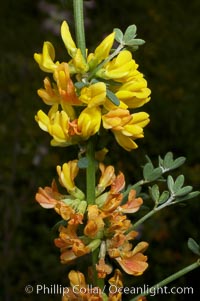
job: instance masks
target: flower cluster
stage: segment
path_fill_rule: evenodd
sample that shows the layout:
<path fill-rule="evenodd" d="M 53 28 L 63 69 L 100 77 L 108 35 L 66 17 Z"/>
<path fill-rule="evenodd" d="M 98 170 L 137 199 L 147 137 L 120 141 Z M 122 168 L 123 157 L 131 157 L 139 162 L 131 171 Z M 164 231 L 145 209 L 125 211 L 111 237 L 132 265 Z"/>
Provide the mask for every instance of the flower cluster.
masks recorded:
<path fill-rule="evenodd" d="M 65 20 L 61 26 L 61 36 L 71 60 L 67 62 L 63 62 L 55 61 L 55 51 L 53 45 L 49 42 L 44 42 L 42 53 L 35 53 L 34 57 L 39 66 L 44 72 L 51 73 L 53 78 L 45 77 L 44 82 L 44 88 L 38 89 L 38 94 L 47 105 L 52 106 L 47 114 L 40 109 L 35 118 L 41 129 L 49 133 L 53 138 L 51 142 L 52 146 L 66 146 L 79 143 L 88 139 L 92 136 L 100 132 L 101 128 L 112 131 L 116 140 L 120 146 L 129 151 L 137 147 L 135 139 L 143 137 L 143 129 L 149 122 L 149 115 L 144 112 L 131 113 L 130 110 L 140 107 L 149 101 L 151 92 L 147 85 L 142 73 L 138 72 L 138 66 L 132 57 L 132 53 L 123 47 L 119 47 L 113 52 L 112 48 L 115 40 L 115 31 L 107 36 L 94 51 L 95 52 L 84 56 L 73 40 Z"/>
<path fill-rule="evenodd" d="M 99 181 L 96 187 L 94 204 L 88 205 L 83 191 L 78 188 L 75 183 L 75 179 L 79 171 L 77 160 L 67 162 L 62 166 L 57 166 L 57 170 L 60 184 L 67 190 L 67 195 L 60 194 L 54 180 L 51 187 L 39 188 L 36 199 L 43 208 L 53 208 L 61 216 L 64 223 L 59 228 L 59 238 L 55 239 L 55 245 L 61 250 L 61 263 L 66 264 L 70 263 L 78 258 L 94 251 L 99 247 L 99 260 L 96 264 L 96 270 L 99 278 L 104 278 L 111 273 L 113 269 L 110 261 L 114 260 L 127 274 L 137 276 L 142 274 L 148 266 L 147 262 L 147 257 L 143 253 L 149 245 L 145 242 L 139 242 L 133 247 L 132 241 L 137 237 L 137 232 L 131 229 L 131 223 L 126 214 L 133 213 L 138 211 L 143 202 L 142 198 L 136 196 L 136 191 L 132 189 L 129 193 L 127 200 L 124 200 L 122 191 L 125 185 L 124 175 L 121 171 L 117 176 L 113 166 L 106 166 L 102 163 L 99 164 L 100 176 Z"/>
<path fill-rule="evenodd" d="M 98 287 L 92 287 L 86 283 L 85 277 L 81 272 L 72 270 L 68 275 L 70 282 L 71 287 L 66 289 L 66 290 L 63 296 L 62 301 L 73 301 L 82 300 L 89 301 L 87 300 L 96 301 L 105 301 L 103 300 L 114 301 L 121 300 L 122 294 L 121 290 L 123 286 L 122 277 L 121 272 L 117 269 L 116 268 L 114 275 L 108 281 L 108 282 L 111 288 L 112 284 L 114 288 L 109 290 L 109 294 L 108 298 L 104 291 Z"/>

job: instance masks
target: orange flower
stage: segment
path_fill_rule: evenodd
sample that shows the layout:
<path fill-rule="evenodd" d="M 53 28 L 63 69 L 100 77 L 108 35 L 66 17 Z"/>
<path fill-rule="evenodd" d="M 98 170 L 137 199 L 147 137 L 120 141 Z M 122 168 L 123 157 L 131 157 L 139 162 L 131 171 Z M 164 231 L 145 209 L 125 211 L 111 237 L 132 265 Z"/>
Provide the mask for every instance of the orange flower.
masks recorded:
<path fill-rule="evenodd" d="M 101 177 L 100 177 L 98 185 L 96 189 L 96 195 L 98 195 L 102 193 L 105 189 L 106 187 L 110 186 L 113 182 L 116 176 L 115 175 L 115 171 L 113 166 L 111 165 L 107 166 L 107 167 L 102 163 L 100 163 L 99 166 L 99 168 L 101 172 Z"/>
<path fill-rule="evenodd" d="M 140 242 L 131 252 L 123 253 L 123 256 L 115 258 L 115 259 L 118 263 L 123 269 L 126 273 L 131 275 L 138 276 L 140 275 L 147 269 L 148 265 L 147 260 L 147 256 L 144 256 L 143 253 L 146 249 L 148 247 L 148 243 L 144 242 Z"/>
<path fill-rule="evenodd" d="M 54 74 L 54 78 L 56 81 L 59 93 L 63 102 L 66 102 L 67 104 L 74 105 L 79 105 L 82 103 L 81 102 L 77 96 L 76 93 L 74 85 L 70 77 L 69 68 L 67 63 L 61 63 L 55 70 L 53 76 Z"/>
<path fill-rule="evenodd" d="M 137 212 L 140 208 L 143 202 L 142 198 L 136 198 L 136 191 L 132 189 L 129 193 L 128 200 L 126 204 L 120 206 L 119 209 L 121 212 L 126 213 L 133 213 Z"/>
<path fill-rule="evenodd" d="M 62 301 L 80 301 L 78 300 L 85 301 L 89 301 L 87 300 L 94 301 L 103 301 L 103 294 L 100 288 L 98 287 L 90 287 L 90 285 L 86 284 L 85 277 L 82 272 L 71 270 L 68 275 L 70 282 L 71 288 L 66 289 L 66 291 L 63 296 Z"/>
<path fill-rule="evenodd" d="M 47 76 L 44 80 L 44 89 L 38 89 L 38 95 L 41 97 L 45 104 L 49 105 L 53 105 L 59 103 L 60 103 L 60 96 L 58 90 L 56 88 L 52 88 L 51 82 L 50 81 L 48 77 Z"/>
<path fill-rule="evenodd" d="M 50 187 L 45 187 L 44 189 L 40 187 L 38 190 L 38 193 L 36 193 L 36 200 L 43 208 L 50 209 L 55 207 L 58 202 L 59 199 L 61 195 L 58 191 L 57 188 L 56 182 L 54 181 L 52 181 L 52 186 Z"/>
<path fill-rule="evenodd" d="M 123 288 L 122 275 L 119 269 L 116 269 L 113 277 L 111 277 L 108 281 L 110 285 L 109 294 L 109 296 L 108 301 L 121 301 L 122 299 L 122 292 L 120 292 L 120 289 Z M 113 293 L 112 291 L 112 286 L 114 289 Z"/>
<path fill-rule="evenodd" d="M 97 206 L 98 205 L 89 205 L 88 208 L 88 221 L 84 229 L 84 234 L 89 237 L 95 239 L 93 238 L 98 238 L 102 236 L 103 235 L 104 223 L 101 213 Z"/>
<path fill-rule="evenodd" d="M 65 264 L 70 262 L 77 258 L 86 254 L 90 253 L 90 248 L 84 244 L 82 240 L 76 235 L 77 225 L 71 224 L 73 225 L 69 224 L 68 225 L 67 227 L 60 227 L 60 237 L 54 240 L 55 245 L 59 248 L 60 248 L 61 254 L 61 263 Z"/>
<path fill-rule="evenodd" d="M 62 218 L 67 221 L 68 220 L 69 220 L 74 212 L 74 210 L 72 209 L 73 208 L 61 202 L 57 202 L 57 203 L 54 208 L 56 212 L 60 215 L 61 215 Z"/>
<path fill-rule="evenodd" d="M 104 278 L 109 274 L 112 272 L 112 267 L 109 265 L 105 263 L 105 259 L 104 258 L 100 258 L 98 264 L 96 264 L 96 269 L 98 273 L 98 278 Z"/>

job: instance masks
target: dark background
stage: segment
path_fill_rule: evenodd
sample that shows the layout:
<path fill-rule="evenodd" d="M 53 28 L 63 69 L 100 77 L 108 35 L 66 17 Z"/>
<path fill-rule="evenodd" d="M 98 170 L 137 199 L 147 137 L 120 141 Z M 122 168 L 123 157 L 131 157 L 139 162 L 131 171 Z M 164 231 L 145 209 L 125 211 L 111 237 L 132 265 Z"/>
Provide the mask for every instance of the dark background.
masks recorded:
<path fill-rule="evenodd" d="M 59 251 L 54 247 L 53 240 L 58 234 L 52 228 L 59 218 L 54 212 L 42 209 L 33 199 L 38 186 L 50 185 L 52 178 L 56 175 L 55 166 L 76 157 L 76 150 L 72 147 L 65 149 L 53 148 L 49 146 L 50 137 L 39 129 L 33 117 L 41 107 L 45 108 L 35 91 L 41 87 L 44 75 L 33 60 L 33 52 L 40 52 L 44 40 L 49 40 L 55 45 L 57 59 L 61 61 L 68 58 L 59 33 L 60 22 L 65 18 L 73 29 L 72 1 L 48 1 L 8 0 L 1 3 L 0 18 L 0 104 L 1 108 L 0 133 L 0 171 L 0 210 L 1 216 L 0 249 L 0 272 L 1 278 L 0 299 L 4 301 L 60 300 L 60 296 L 48 295 L 25 294 L 24 289 L 27 284 L 44 284 L 49 287 L 53 283 L 66 285 L 69 267 L 62 266 L 59 261 Z M 115 0 L 101 0 L 97 1 L 85 1 L 85 20 L 87 47 L 92 51 L 99 42 L 116 27 L 125 30 L 128 25 L 137 24 L 139 38 L 143 38 L 147 42 L 133 55 L 140 66 L 139 70 L 144 73 L 152 92 L 152 99 L 143 109 L 151 115 L 151 123 L 145 130 L 145 139 L 138 141 L 139 149 L 128 154 L 113 142 L 109 157 L 110 162 L 125 172 L 128 182 L 133 183 L 140 178 L 142 165 L 146 154 L 155 161 L 158 155 L 162 156 L 168 151 L 172 151 L 175 157 L 184 155 L 188 159 L 180 171 L 186 176 L 186 182 L 198 189 L 200 180 L 200 155 L 199 122 L 200 102 L 199 98 L 200 42 L 199 18 L 200 4 L 198 0 L 189 1 L 183 0 L 170 1 L 158 0 L 124 0 L 120 2 Z M 195 261 L 196 257 L 187 249 L 187 241 L 190 236 L 200 242 L 199 198 L 188 202 L 185 206 L 178 206 L 167 209 L 146 222 L 143 231 L 142 239 L 151 243 L 147 253 L 149 258 L 149 269 L 143 276 L 132 279 L 131 286 L 147 284 L 152 285 L 185 266 Z M 199 296 L 199 269 L 172 283 L 171 286 L 193 286 L 195 295 L 191 296 L 183 295 L 158 295 L 154 300 L 193 300 Z"/>

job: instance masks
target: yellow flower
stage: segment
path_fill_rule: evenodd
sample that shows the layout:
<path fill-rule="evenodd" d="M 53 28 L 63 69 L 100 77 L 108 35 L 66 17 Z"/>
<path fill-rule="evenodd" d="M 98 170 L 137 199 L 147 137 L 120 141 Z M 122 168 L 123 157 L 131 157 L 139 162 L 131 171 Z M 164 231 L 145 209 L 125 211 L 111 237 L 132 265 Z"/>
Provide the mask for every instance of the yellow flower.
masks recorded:
<path fill-rule="evenodd" d="M 112 79 L 116 81 L 123 82 L 127 81 L 127 79 L 134 76 L 140 72 L 136 71 L 138 66 L 132 58 L 132 55 L 130 51 L 126 50 L 124 50 L 119 53 L 116 58 L 109 62 L 102 68 L 97 72 L 97 76 L 98 76 L 105 79 Z"/>
<path fill-rule="evenodd" d="M 90 108 L 86 107 L 81 113 L 78 118 L 78 127 L 81 137 L 82 138 L 86 140 L 87 139 L 98 132 L 101 124 L 101 111 L 99 107 L 94 107 Z"/>
<path fill-rule="evenodd" d="M 57 109 L 59 107 L 56 105 L 52 106 L 47 116 L 42 110 L 39 110 L 35 118 L 39 125 L 41 129 L 49 133 L 53 138 L 51 142 L 52 145 L 57 146 L 63 146 L 73 144 L 72 140 L 69 133 L 69 127 L 70 129 L 69 121 L 70 121 L 68 116 L 66 112 L 64 111 L 59 112 Z"/>
<path fill-rule="evenodd" d="M 104 39 L 95 50 L 94 53 L 90 53 L 88 56 L 87 60 L 91 69 L 92 69 L 98 65 L 101 62 L 108 57 L 114 41 L 115 35 L 115 33 L 113 32 Z"/>
<path fill-rule="evenodd" d="M 77 48 L 75 43 L 73 39 L 72 38 L 69 28 L 69 27 L 66 21 L 63 21 L 62 25 L 61 26 L 61 36 L 66 48 L 68 52 L 71 57 L 74 57 L 77 51 Z"/>
<path fill-rule="evenodd" d="M 106 98 L 106 86 L 103 82 L 100 82 L 93 84 L 88 87 L 86 87 L 82 88 L 81 93 L 79 98 L 82 102 L 87 104 L 88 108 L 91 108 L 102 105 L 105 102 Z"/>
<path fill-rule="evenodd" d="M 141 74 L 140 74 L 134 77 L 129 81 L 120 86 L 118 90 L 115 94 L 118 98 L 118 99 L 124 103 L 130 108 L 134 108 L 141 107 L 150 100 L 151 89 L 147 88 L 147 83 L 145 79 L 143 78 Z"/>
<path fill-rule="evenodd" d="M 40 69 L 46 72 L 53 73 L 59 64 L 59 62 L 54 63 L 55 55 L 55 51 L 53 46 L 50 42 L 46 41 L 43 45 L 43 50 L 41 54 L 35 53 L 34 56 L 35 61 L 39 64 Z"/>
<path fill-rule="evenodd" d="M 57 172 L 59 176 L 59 180 L 62 186 L 64 186 L 70 194 L 75 195 L 80 199 L 84 199 L 84 195 L 75 185 L 74 180 L 76 177 L 79 171 L 78 164 L 78 160 L 73 160 L 66 163 L 65 162 L 62 166 L 62 167 L 58 165 L 57 168 Z M 80 195 L 77 194 L 80 193 Z"/>
<path fill-rule="evenodd" d="M 82 54 L 80 49 L 76 47 L 76 45 L 73 39 L 72 38 L 69 28 L 69 27 L 66 21 L 63 21 L 62 25 L 61 26 L 61 36 L 67 50 L 69 54 L 72 58 L 73 59 L 69 62 L 70 70 L 73 73 L 84 73 L 88 71 L 89 67 L 84 58 Z"/>
<path fill-rule="evenodd" d="M 133 141 L 136 139 L 144 137 L 143 136 L 143 127 L 145 127 L 149 122 L 149 116 L 148 114 L 144 112 L 136 113 L 131 115 L 128 110 L 124 110 L 119 108 L 120 109 L 113 110 L 102 116 L 103 123 L 103 127 L 106 129 L 111 129 L 113 133 L 118 144 L 128 151 L 130 151 L 135 148 L 137 148 L 137 144 Z"/>

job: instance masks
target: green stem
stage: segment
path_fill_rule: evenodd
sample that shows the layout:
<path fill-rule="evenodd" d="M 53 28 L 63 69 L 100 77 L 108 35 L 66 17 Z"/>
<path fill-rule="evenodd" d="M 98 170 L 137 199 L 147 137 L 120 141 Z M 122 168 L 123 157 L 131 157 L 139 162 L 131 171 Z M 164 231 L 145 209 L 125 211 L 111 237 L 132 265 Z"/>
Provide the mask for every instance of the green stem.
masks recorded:
<path fill-rule="evenodd" d="M 132 301 L 137 301 L 139 297 L 146 296 L 152 293 L 153 292 L 155 292 L 158 288 L 163 287 L 166 285 L 179 278 L 191 271 L 199 267 L 200 267 L 200 260 L 199 258 L 196 262 L 190 265 L 175 273 L 163 280 L 149 288 L 147 291 L 142 294 L 135 297 L 129 300 Z M 158 291 L 159 293 L 159 290 Z"/>
<path fill-rule="evenodd" d="M 139 181 L 133 185 L 129 187 L 128 188 L 123 194 L 123 198 L 126 198 L 131 190 L 134 189 L 135 189 L 139 186 L 141 186 L 145 184 L 149 183 L 149 181 L 141 180 Z"/>
<path fill-rule="evenodd" d="M 91 205 L 95 203 L 95 164 L 95 156 L 93 139 L 89 139 L 88 142 L 86 152 L 88 163 L 86 174 L 87 180 L 86 188 L 87 192 L 87 201 L 88 205 Z"/>
<path fill-rule="evenodd" d="M 90 72 L 88 76 L 88 80 L 90 80 L 97 72 L 99 70 L 107 63 L 113 59 L 124 47 L 124 45 L 120 44 L 114 52 L 110 55 L 102 62 L 93 70 Z"/>
<path fill-rule="evenodd" d="M 86 58 L 86 52 L 85 37 L 84 24 L 83 7 L 83 0 L 73 0 L 74 16 L 75 21 L 76 39 L 77 45 L 78 47 L 81 51 L 84 58 Z"/>
<path fill-rule="evenodd" d="M 96 186 L 95 179 L 95 156 L 94 143 L 93 139 L 89 139 L 87 145 L 86 154 L 88 162 L 88 164 L 86 172 L 86 185 L 87 201 L 88 205 L 91 205 L 95 203 L 95 184 Z M 85 38 L 84 23 L 83 4 L 83 0 L 73 0 L 74 16 L 75 22 L 76 36 L 76 40 L 78 48 L 80 49 L 83 56 L 86 60 L 86 51 Z M 93 285 L 103 288 L 104 284 L 100 278 L 99 280 L 96 269 L 96 265 L 98 261 L 99 248 L 98 248 L 93 252 L 92 253 L 92 258 L 93 280 Z"/>
<path fill-rule="evenodd" d="M 153 210 L 152 210 L 145 215 L 137 221 L 137 222 L 132 225 L 131 230 L 134 230 L 135 229 L 146 220 L 151 217 L 151 216 L 157 212 L 154 208 Z"/>

